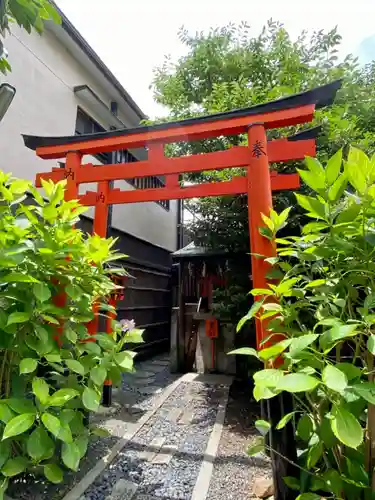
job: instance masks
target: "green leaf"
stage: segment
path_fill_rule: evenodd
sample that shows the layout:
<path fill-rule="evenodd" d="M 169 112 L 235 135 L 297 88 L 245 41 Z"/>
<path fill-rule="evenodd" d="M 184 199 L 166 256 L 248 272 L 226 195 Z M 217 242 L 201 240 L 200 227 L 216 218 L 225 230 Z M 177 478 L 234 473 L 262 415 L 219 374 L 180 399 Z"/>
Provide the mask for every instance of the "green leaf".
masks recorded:
<path fill-rule="evenodd" d="M 299 420 L 297 426 L 297 433 L 300 438 L 304 441 L 309 441 L 314 429 L 312 420 L 311 419 L 308 415 L 303 415 Z"/>
<path fill-rule="evenodd" d="M 357 395 L 361 397 L 371 404 L 375 404 L 375 383 L 371 382 L 360 382 L 362 383 L 355 384 L 351 386 L 351 387 Z"/>
<path fill-rule="evenodd" d="M 266 296 L 270 296 L 274 294 L 274 293 L 272 290 L 264 288 L 253 288 L 250 293 L 254 296 L 256 297 L 265 295 Z M 259 304 L 259 302 L 262 306 L 262 301 L 258 301 L 254 303 L 257 304 Z M 256 312 L 255 314 L 254 313 L 252 317 L 255 316 Z M 259 309 L 261 306 L 257 309 L 259 310 Z"/>
<path fill-rule="evenodd" d="M 76 333 L 72 328 L 68 327 L 69 328 L 64 329 L 64 334 L 65 336 L 71 343 L 76 344 L 78 339 L 78 337 Z M 89 343 L 92 344 L 94 343 Z"/>
<path fill-rule="evenodd" d="M 323 445 L 320 441 L 309 448 L 308 452 L 307 461 L 307 466 L 309 470 L 315 467 L 318 462 L 322 456 L 323 454 Z"/>
<path fill-rule="evenodd" d="M 127 371 L 132 371 L 134 362 L 133 361 L 134 355 L 132 354 L 128 351 L 122 351 L 122 352 L 115 354 L 114 359 L 117 365 L 121 367 L 123 369 Z"/>
<path fill-rule="evenodd" d="M 79 286 L 75 286 L 70 284 L 65 287 L 65 289 L 66 293 L 74 300 L 79 299 L 82 295 L 83 291 L 82 290 Z"/>
<path fill-rule="evenodd" d="M 277 430 L 280 430 L 284 428 L 287 424 L 294 416 L 297 413 L 294 411 L 283 416 L 281 420 L 278 423 L 276 427 Z"/>
<path fill-rule="evenodd" d="M 318 495 L 314 493 L 303 493 L 298 496 L 296 500 L 322 500 L 322 499 L 321 495 Z"/>
<path fill-rule="evenodd" d="M 279 391 L 285 391 L 293 393 L 300 392 L 309 392 L 315 389 L 320 383 L 318 379 L 312 376 L 300 373 L 293 373 L 284 376 L 279 382 L 276 387 Z"/>
<path fill-rule="evenodd" d="M 64 463 L 66 467 L 76 472 L 77 472 L 79 466 L 80 456 L 80 451 L 75 443 L 63 443 L 62 448 L 61 456 Z"/>
<path fill-rule="evenodd" d="M 89 441 L 87 436 L 86 435 L 82 435 L 75 439 L 75 443 L 79 451 L 80 457 L 81 458 L 83 458 L 87 452 L 88 442 Z"/>
<path fill-rule="evenodd" d="M 270 388 L 263 385 L 255 385 L 254 387 L 253 394 L 255 401 L 259 401 L 263 399 L 269 399 L 275 396 L 277 393 L 276 391 Z"/>
<path fill-rule="evenodd" d="M 109 335 L 103 334 L 97 334 L 95 337 L 97 340 L 101 348 L 107 350 L 112 350 L 116 347 L 116 343 L 114 341 Z"/>
<path fill-rule="evenodd" d="M 14 411 L 19 414 L 26 413 L 36 413 L 36 408 L 34 404 L 31 400 L 23 398 L 11 398 L 7 400 L 7 405 Z"/>
<path fill-rule="evenodd" d="M 29 321 L 31 314 L 30 312 L 15 312 L 11 314 L 10 314 L 8 318 L 7 325 L 17 324 L 22 323 Z"/>
<path fill-rule="evenodd" d="M 3 403 L 1 403 L 0 406 L 0 421 L 7 423 L 13 418 L 14 418 L 14 414 L 10 409 L 7 404 Z"/>
<path fill-rule="evenodd" d="M 68 388 L 64 389 L 61 389 L 57 391 L 50 396 L 48 400 L 48 405 L 51 406 L 62 406 L 72 399 L 76 397 L 79 394 L 77 390 Z"/>
<path fill-rule="evenodd" d="M 361 204 L 354 202 L 348 207 L 348 208 L 340 212 L 335 222 L 337 224 L 341 224 L 345 223 L 354 222 L 356 218 L 357 218 L 361 211 Z"/>
<path fill-rule="evenodd" d="M 50 336 L 46 328 L 45 328 L 40 325 L 34 325 L 35 332 L 37 336 L 41 341 L 43 343 L 48 343 L 50 340 Z"/>
<path fill-rule="evenodd" d="M 266 387 L 273 388 L 277 386 L 280 382 L 284 376 L 283 370 L 273 369 L 265 369 L 260 371 L 259 371 L 254 374 L 254 380 L 257 385 L 262 385 Z"/>
<path fill-rule="evenodd" d="M 344 192 L 347 187 L 348 179 L 346 175 L 347 174 L 341 174 L 338 178 L 333 184 L 330 188 L 328 192 L 328 196 L 329 200 L 335 202 L 340 199 Z"/>
<path fill-rule="evenodd" d="M 327 417 L 323 418 L 319 429 L 320 436 L 326 448 L 332 448 L 336 443 L 337 445 L 337 441 L 332 431 L 330 421 Z"/>
<path fill-rule="evenodd" d="M 71 430 L 68 424 L 59 422 L 61 423 L 60 431 L 57 437 L 62 441 L 66 443 L 72 443 L 73 441 Z"/>
<path fill-rule="evenodd" d="M 294 357 L 313 343 L 319 336 L 318 334 L 307 334 L 305 335 L 301 335 L 303 336 L 293 338 L 289 347 L 289 353 L 291 357 Z"/>
<path fill-rule="evenodd" d="M 363 431 L 360 424 L 354 415 L 341 406 L 334 405 L 332 413 L 333 415 L 331 422 L 331 428 L 337 439 L 347 446 L 355 449 L 363 443 Z"/>
<path fill-rule="evenodd" d="M 60 420 L 56 417 L 53 415 L 49 413 L 44 413 L 41 418 L 43 424 L 51 434 L 52 434 L 56 437 L 58 437 L 60 431 L 61 425 Z"/>
<path fill-rule="evenodd" d="M 55 464 L 47 464 L 45 465 L 44 466 L 44 474 L 47 479 L 51 482 L 55 484 L 61 483 L 63 480 L 63 473 L 61 469 Z"/>
<path fill-rule="evenodd" d="M 326 180 L 328 185 L 331 186 L 336 180 L 340 173 L 342 162 L 342 149 L 339 149 L 328 161 L 326 166 L 325 173 Z"/>
<path fill-rule="evenodd" d="M 90 432 L 91 434 L 102 438 L 111 436 L 111 433 L 106 429 L 99 427 L 90 427 Z"/>
<path fill-rule="evenodd" d="M 335 365 L 335 367 L 344 373 L 349 381 L 353 379 L 357 378 L 361 376 L 362 370 L 351 363 L 347 363 L 343 362 L 344 363 L 339 363 Z"/>
<path fill-rule="evenodd" d="M 324 279 L 318 279 L 310 282 L 304 287 L 305 289 L 308 288 L 315 288 L 326 284 L 326 280 Z"/>
<path fill-rule="evenodd" d="M 49 396 L 49 387 L 47 383 L 46 383 L 44 379 L 38 377 L 34 377 L 32 384 L 32 386 L 33 392 L 42 404 L 46 404 L 48 400 Z"/>
<path fill-rule="evenodd" d="M 20 374 L 26 374 L 34 372 L 37 368 L 38 364 L 37 360 L 30 358 L 26 358 L 22 359 L 19 366 Z"/>
<path fill-rule="evenodd" d="M 364 174 L 361 170 L 357 168 L 357 165 L 348 161 L 345 166 L 345 172 L 351 185 L 353 186 L 358 193 L 362 195 L 365 193 L 367 186 L 366 178 Z"/>
<path fill-rule="evenodd" d="M 371 354 L 375 355 L 375 335 L 373 334 L 369 336 L 367 343 L 367 348 Z"/>
<path fill-rule="evenodd" d="M 86 342 L 82 347 L 85 352 L 93 354 L 97 356 L 101 356 L 102 351 L 100 347 L 97 343 L 91 342 Z"/>
<path fill-rule="evenodd" d="M 317 192 L 321 191 L 325 189 L 325 180 L 324 176 L 317 176 L 314 174 L 308 171 L 300 169 L 297 169 L 297 171 L 306 185 L 307 185 L 313 190 Z"/>
<path fill-rule="evenodd" d="M 334 469 L 330 469 L 323 474 L 323 480 L 324 480 L 326 484 L 326 489 L 328 486 L 328 491 L 333 492 L 339 499 L 341 496 L 342 484 L 342 480 L 340 475 L 338 471 Z"/>
<path fill-rule="evenodd" d="M 54 452 L 55 446 L 53 442 L 46 431 L 41 427 L 36 428 L 29 437 L 27 443 L 27 451 L 30 457 L 37 461 L 37 462 L 43 459 L 50 458 L 52 457 Z"/>
<path fill-rule="evenodd" d="M 34 424 L 35 418 L 35 414 L 27 413 L 25 414 L 19 415 L 11 419 L 6 425 L 3 434 L 2 440 L 8 439 L 8 438 L 19 435 L 26 431 Z"/>
<path fill-rule="evenodd" d="M 21 273 L 11 273 L 1 278 L 2 283 L 13 283 L 17 282 L 30 283 L 38 283 L 38 280 L 29 275 Z"/>
<path fill-rule="evenodd" d="M 104 368 L 100 366 L 95 366 L 97 367 L 92 368 L 90 372 L 90 377 L 91 379 L 96 385 L 101 386 L 103 385 L 105 380 L 107 376 L 107 370 Z"/>
<path fill-rule="evenodd" d="M 144 343 L 143 335 L 145 330 L 141 329 L 132 329 L 131 331 L 127 332 L 125 336 L 125 340 L 127 344 L 135 344 Z"/>
<path fill-rule="evenodd" d="M 45 359 L 50 363 L 59 363 L 61 362 L 61 358 L 60 354 L 47 354 L 46 356 L 45 354 Z"/>
<path fill-rule="evenodd" d="M 48 286 L 44 283 L 35 283 L 33 286 L 33 292 L 35 297 L 42 303 L 47 301 L 51 296 L 51 292 Z"/>
<path fill-rule="evenodd" d="M 93 389 L 86 387 L 82 395 L 82 401 L 84 405 L 88 410 L 96 412 L 98 410 L 100 402 L 100 395 Z"/>
<path fill-rule="evenodd" d="M 346 457 L 346 462 L 348 470 L 349 476 L 351 479 L 360 483 L 365 486 L 369 486 L 369 479 L 368 474 L 365 470 L 362 464 L 354 460 L 350 460 L 350 459 Z"/>
<path fill-rule="evenodd" d="M 54 317 L 50 315 L 45 314 L 41 314 L 41 317 L 46 321 L 53 324 L 58 325 L 60 324 L 58 320 Z"/>
<path fill-rule="evenodd" d="M 262 305 L 262 301 L 256 301 L 252 306 L 247 314 L 241 318 L 237 325 L 236 330 L 237 334 L 240 331 L 245 323 L 253 318 L 257 313 L 261 307 Z"/>
<path fill-rule="evenodd" d="M 319 343 L 321 347 L 324 351 L 333 347 L 335 343 L 341 340 L 358 334 L 357 329 L 357 324 L 352 324 L 350 325 L 337 325 L 325 332 L 320 336 Z"/>
<path fill-rule="evenodd" d="M 2 467 L 6 461 L 7 461 L 10 456 L 11 452 L 11 441 L 2 441 L 4 442 L 0 442 L 0 467 Z"/>
<path fill-rule="evenodd" d="M 258 420 L 255 422 L 255 426 L 258 431 L 264 436 L 268 433 L 271 428 L 271 424 L 268 422 L 264 420 Z"/>
<path fill-rule="evenodd" d="M 324 168 L 318 159 L 314 157 L 306 156 L 305 159 L 305 163 L 310 172 L 314 174 L 315 176 L 324 178 L 325 174 Z"/>
<path fill-rule="evenodd" d="M 295 193 L 296 198 L 299 205 L 306 210 L 311 214 L 317 218 L 325 220 L 326 216 L 326 205 L 315 198 Z"/>
<path fill-rule="evenodd" d="M 260 437 L 255 439 L 253 444 L 252 444 L 248 447 L 246 452 L 249 457 L 250 455 L 250 457 L 258 454 L 264 451 L 264 439 Z"/>
<path fill-rule="evenodd" d="M 8 460 L 1 470 L 1 473 L 6 477 L 13 477 L 20 474 L 25 471 L 26 467 L 27 469 L 28 461 L 23 457 L 16 457 L 16 458 Z"/>
<path fill-rule="evenodd" d="M 301 490 L 300 486 L 300 482 L 294 477 L 286 476 L 287 477 L 283 477 L 283 480 L 286 485 L 291 489 L 297 491 Z"/>
<path fill-rule="evenodd" d="M 66 360 L 65 363 L 66 365 L 70 370 L 83 376 L 85 372 L 83 365 L 78 361 L 76 360 Z"/>
<path fill-rule="evenodd" d="M 253 356 L 257 358 L 258 358 L 258 354 L 256 350 L 254 348 L 246 347 L 242 347 L 229 352 L 228 355 L 244 355 Z"/>
<path fill-rule="evenodd" d="M 331 365 L 327 365 L 324 369 L 322 373 L 322 378 L 323 382 L 328 388 L 332 390 L 340 393 L 344 391 L 348 384 L 347 377 L 342 371 Z"/>
<path fill-rule="evenodd" d="M 290 339 L 286 339 L 282 341 L 275 344 L 270 347 L 263 349 L 258 352 L 259 359 L 263 361 L 267 361 L 279 355 L 287 349 L 287 348 L 290 344 L 292 340 Z"/>

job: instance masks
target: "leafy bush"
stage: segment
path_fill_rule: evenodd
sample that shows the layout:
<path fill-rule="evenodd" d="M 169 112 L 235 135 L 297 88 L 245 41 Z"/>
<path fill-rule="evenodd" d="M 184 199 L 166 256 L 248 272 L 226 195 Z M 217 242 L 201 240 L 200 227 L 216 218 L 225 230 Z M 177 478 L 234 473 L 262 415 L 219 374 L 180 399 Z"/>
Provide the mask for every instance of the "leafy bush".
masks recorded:
<path fill-rule="evenodd" d="M 307 169 L 299 172 L 303 180 L 314 191 L 314 196 L 296 195 L 297 202 L 312 221 L 303 226 L 301 236 L 278 239 L 276 233 L 284 226 L 288 210 L 279 215 L 273 211 L 263 218 L 266 226 L 260 232 L 267 238 L 276 238 L 279 256 L 266 260 L 284 274 L 279 284 L 270 284 L 268 289 L 252 291 L 253 296 L 263 296 L 252 308 L 242 323 L 255 316 L 268 323 L 269 335 L 258 352 L 246 348 L 234 352 L 255 355 L 265 364 L 265 368 L 254 375 L 254 396 L 256 400 L 266 400 L 284 391 L 294 394 L 295 410 L 278 422 L 275 429 L 282 429 L 289 421 L 295 424 L 298 449 L 298 465 L 301 475 L 299 479 L 285 478 L 286 483 L 300 492 L 299 500 L 317 500 L 321 498 L 330 498 L 354 500 L 374 498 L 375 432 L 375 386 L 374 379 L 375 325 L 375 155 L 370 159 L 360 150 L 351 148 L 342 169 L 342 154 L 339 150 L 328 162 L 325 168 L 316 159 L 306 158 Z M 271 428 L 268 422 L 258 421 L 257 426 L 265 433 Z M 258 452 L 264 445 L 259 441 L 249 453 Z M 272 345 L 264 343 L 276 335 L 279 341 Z"/>
<path fill-rule="evenodd" d="M 87 323 L 94 319 L 93 304 L 101 311 L 113 311 L 106 300 L 116 288 L 108 274 L 124 274 L 124 269 L 109 269 L 109 263 L 124 256 L 113 251 L 115 240 L 85 235 L 74 226 L 85 209 L 76 201 L 64 201 L 64 183 L 43 183 L 47 201 L 26 181 L 14 179 L 0 171 L 0 436 L 0 472 L 2 477 L 0 499 L 4 493 L 9 478 L 27 471 L 36 473 L 43 472 L 47 479 L 55 483 L 62 481 L 64 467 L 76 471 L 86 451 L 90 434 L 98 431 L 89 427 L 84 417 L 87 412 L 97 411 L 100 403 L 103 384 L 107 378 L 114 382 L 121 381 L 121 371 L 132 371 L 134 353 L 123 350 L 124 342 L 141 342 L 141 331 L 114 323 L 115 335 L 99 334 L 93 338 L 88 335 Z M 35 198 L 35 205 L 21 204 L 29 190 Z"/>

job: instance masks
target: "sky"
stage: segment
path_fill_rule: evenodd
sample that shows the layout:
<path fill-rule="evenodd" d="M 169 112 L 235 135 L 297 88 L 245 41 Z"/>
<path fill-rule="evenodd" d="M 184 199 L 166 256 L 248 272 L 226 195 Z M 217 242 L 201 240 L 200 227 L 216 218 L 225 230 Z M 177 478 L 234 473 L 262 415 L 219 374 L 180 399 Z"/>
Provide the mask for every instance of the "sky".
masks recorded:
<path fill-rule="evenodd" d="M 375 58 L 375 0 L 312 0 L 264 0 L 257 2 L 252 0 L 71 0 L 56 0 L 59 6 L 115 75 L 143 111 L 151 117 L 161 114 L 164 110 L 153 101 L 152 92 L 149 88 L 155 67 L 162 64 L 165 54 L 171 54 L 174 59 L 184 54 L 185 50 L 177 38 L 178 29 L 183 25 L 191 32 L 206 31 L 212 26 L 221 26 L 231 22 L 248 21 L 256 36 L 269 18 L 284 23 L 292 37 L 297 37 L 301 30 L 330 29 L 337 25 L 343 38 L 341 54 L 352 53 L 360 57 L 361 62 L 366 62 Z"/>

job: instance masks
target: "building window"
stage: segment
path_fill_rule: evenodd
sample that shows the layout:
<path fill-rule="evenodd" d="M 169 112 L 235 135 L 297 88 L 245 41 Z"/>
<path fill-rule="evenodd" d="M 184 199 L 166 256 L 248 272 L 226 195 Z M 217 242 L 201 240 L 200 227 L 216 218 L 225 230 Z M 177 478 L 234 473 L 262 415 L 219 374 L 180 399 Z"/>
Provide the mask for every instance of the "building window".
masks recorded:
<path fill-rule="evenodd" d="M 75 132 L 76 135 L 94 134 L 107 131 L 99 124 L 82 110 L 83 109 L 77 108 L 77 114 Z M 103 164 L 109 164 L 113 163 L 117 164 L 122 163 L 130 163 L 138 161 L 136 157 L 126 150 L 95 154 L 95 157 Z M 126 181 L 136 188 L 140 189 L 151 188 L 157 188 L 164 187 L 165 183 L 159 177 L 154 176 L 148 177 L 130 179 L 126 179 Z M 169 200 L 165 200 L 156 202 L 168 211 L 170 206 Z"/>

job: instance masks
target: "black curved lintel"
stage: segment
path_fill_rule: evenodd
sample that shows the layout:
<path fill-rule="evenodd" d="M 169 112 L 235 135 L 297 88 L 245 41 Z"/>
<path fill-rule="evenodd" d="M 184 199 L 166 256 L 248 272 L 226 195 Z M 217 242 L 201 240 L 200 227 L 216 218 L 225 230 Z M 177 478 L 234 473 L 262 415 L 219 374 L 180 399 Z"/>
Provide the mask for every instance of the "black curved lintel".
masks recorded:
<path fill-rule="evenodd" d="M 92 141 L 105 138 L 116 137 L 157 130 L 165 130 L 177 127 L 186 126 L 201 123 L 208 123 L 214 121 L 225 120 L 238 117 L 249 116 L 261 113 L 267 113 L 284 110 L 311 104 L 315 104 L 317 109 L 332 105 L 337 92 L 341 86 L 342 80 L 337 80 L 328 84 L 307 91 L 282 98 L 271 102 L 250 107 L 227 112 L 218 113 L 174 122 L 162 123 L 150 126 L 141 126 L 129 129 L 119 129 L 93 134 L 56 137 L 44 137 L 27 135 L 23 135 L 25 146 L 33 150 L 39 147 L 75 144 L 75 143 L 85 141 Z"/>

